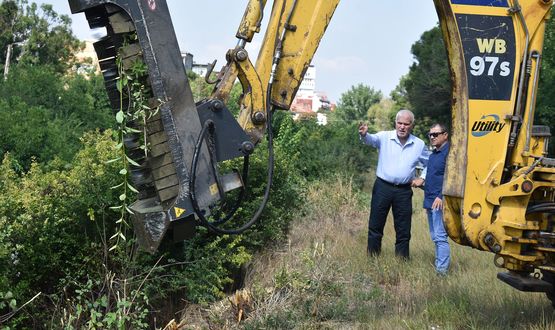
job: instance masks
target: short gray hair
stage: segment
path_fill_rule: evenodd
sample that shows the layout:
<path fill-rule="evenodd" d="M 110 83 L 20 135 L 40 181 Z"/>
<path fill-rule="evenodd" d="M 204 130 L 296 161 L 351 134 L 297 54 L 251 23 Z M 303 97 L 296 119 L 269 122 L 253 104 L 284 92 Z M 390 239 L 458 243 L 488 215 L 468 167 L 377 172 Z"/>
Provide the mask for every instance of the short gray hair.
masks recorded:
<path fill-rule="evenodd" d="M 395 120 L 397 121 L 400 116 L 404 115 L 408 115 L 410 119 L 412 125 L 414 122 L 414 116 L 413 112 L 407 109 L 402 109 L 397 112 Z"/>

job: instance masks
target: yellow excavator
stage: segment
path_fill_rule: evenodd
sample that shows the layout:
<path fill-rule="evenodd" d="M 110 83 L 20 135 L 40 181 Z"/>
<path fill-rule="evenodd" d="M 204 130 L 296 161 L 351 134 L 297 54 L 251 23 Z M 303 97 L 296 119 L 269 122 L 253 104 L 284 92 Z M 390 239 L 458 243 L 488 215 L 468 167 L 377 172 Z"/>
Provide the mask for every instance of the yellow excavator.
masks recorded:
<path fill-rule="evenodd" d="M 146 68 L 142 80 L 154 111 L 142 121 L 131 121 L 124 143 L 132 160 L 130 167 L 132 182 L 139 192 L 137 201 L 131 206 L 136 234 L 143 248 L 154 252 L 165 237 L 180 241 L 193 235 L 196 226 L 201 225 L 221 234 L 241 233 L 257 221 L 268 199 L 273 174 L 272 115 L 275 109 L 289 109 L 305 73 L 340 0 L 274 0 L 258 58 L 254 64 L 244 46 L 260 31 L 266 0 L 249 0 L 236 35 L 239 43 L 226 54 L 227 65 L 212 82 L 215 86 L 211 97 L 199 102 L 194 102 L 165 0 L 69 0 L 71 12 L 85 14 L 91 28 L 105 27 L 107 35 L 94 44 L 109 98 L 116 113 L 132 107 L 135 99 L 121 87 L 123 71 L 131 69 L 140 61 Z M 434 0 L 447 50 L 452 80 L 452 139 L 444 185 L 445 224 L 450 237 L 457 243 L 493 253 L 495 265 L 506 270 L 498 275 L 499 279 L 522 291 L 544 292 L 555 301 L 555 200 L 555 160 L 547 157 L 550 127 L 533 125 L 546 21 L 551 13 L 553 0 Z M 263 137 L 268 139 L 269 151 L 268 182 L 262 203 L 251 219 L 241 222 L 233 229 L 222 224 L 231 222 L 233 211 L 224 218 L 216 218 L 213 206 L 234 190 L 239 205 L 247 184 L 249 156 Z M 227 110 L 231 88 L 238 78 L 243 90 L 240 115 L 236 118 Z M 218 163 L 243 157 L 243 172 L 220 173 Z M 147 146 L 148 152 L 144 153 L 140 146 Z"/>

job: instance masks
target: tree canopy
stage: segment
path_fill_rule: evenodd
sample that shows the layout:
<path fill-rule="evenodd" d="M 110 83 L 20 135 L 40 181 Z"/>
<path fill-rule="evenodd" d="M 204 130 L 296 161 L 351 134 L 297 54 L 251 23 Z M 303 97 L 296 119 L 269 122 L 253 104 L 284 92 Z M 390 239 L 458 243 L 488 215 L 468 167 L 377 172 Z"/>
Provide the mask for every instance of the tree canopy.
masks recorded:
<path fill-rule="evenodd" d="M 546 28 L 544 44 L 544 50 L 542 56 L 542 65 L 540 74 L 540 78 L 537 97 L 535 123 L 538 124 L 546 125 L 553 128 L 555 123 L 555 99 L 553 96 L 555 89 L 555 21 L 552 15 L 547 23 Z M 552 156 L 555 151 L 555 146 L 552 142 L 550 145 L 550 153 Z M 551 134 L 555 134 L 555 132 L 552 130 Z"/>
<path fill-rule="evenodd" d="M 38 5 L 34 2 L 30 4 L 27 0 L 7 0 L 0 3 L 0 59 L 3 71 L 8 59 L 11 66 L 17 63 L 37 65 L 49 64 L 59 73 L 66 72 L 75 62 L 75 54 L 77 50 L 82 49 L 83 45 L 73 34 L 71 27 L 71 19 L 66 15 L 60 15 L 54 11 L 52 5 L 46 4 Z M 11 48 L 11 54 L 9 59 L 6 58 L 9 48 Z"/>
<path fill-rule="evenodd" d="M 336 109 L 333 113 L 333 117 L 335 120 L 339 120 L 347 122 L 360 121 L 366 121 L 368 111 L 372 105 L 379 103 L 382 98 L 382 93 L 369 86 L 363 84 L 359 84 L 351 87 L 347 92 L 342 94 L 339 101 Z"/>
<path fill-rule="evenodd" d="M 399 91 L 405 89 L 407 98 L 415 115 L 417 123 L 425 124 L 425 130 L 432 121 L 438 121 L 450 126 L 451 122 L 451 110 L 450 106 L 451 92 L 451 84 L 446 51 L 442 36 L 441 30 L 437 26 L 421 34 L 421 38 L 412 45 L 411 50 L 414 57 L 415 61 L 411 66 L 405 79 L 401 80 L 402 86 L 398 87 Z"/>

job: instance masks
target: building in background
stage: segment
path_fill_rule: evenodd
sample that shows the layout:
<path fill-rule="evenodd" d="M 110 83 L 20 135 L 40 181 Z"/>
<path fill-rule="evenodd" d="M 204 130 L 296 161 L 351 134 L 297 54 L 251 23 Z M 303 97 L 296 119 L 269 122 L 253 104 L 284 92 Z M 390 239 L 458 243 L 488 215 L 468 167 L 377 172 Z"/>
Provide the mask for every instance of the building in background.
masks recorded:
<path fill-rule="evenodd" d="M 324 112 L 332 111 L 333 105 L 330 101 L 325 92 L 316 91 L 316 69 L 313 65 L 309 65 L 302 82 L 292 103 L 290 110 L 295 113 L 295 118 L 298 119 L 316 117 L 319 124 L 327 125 L 327 117 Z"/>
<path fill-rule="evenodd" d="M 186 72 L 192 72 L 199 76 L 199 77 L 204 78 L 210 66 L 210 64 L 203 64 L 195 63 L 193 59 L 193 55 L 190 53 L 186 52 L 182 52 L 181 54 L 185 68 Z"/>

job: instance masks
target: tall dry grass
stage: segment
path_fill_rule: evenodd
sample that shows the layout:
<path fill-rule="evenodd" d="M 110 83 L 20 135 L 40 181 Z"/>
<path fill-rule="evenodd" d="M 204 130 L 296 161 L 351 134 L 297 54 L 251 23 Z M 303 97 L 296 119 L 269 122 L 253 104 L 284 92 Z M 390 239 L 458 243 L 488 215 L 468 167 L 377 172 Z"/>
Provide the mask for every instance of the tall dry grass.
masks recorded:
<path fill-rule="evenodd" d="M 314 185 L 308 193 L 304 215 L 295 222 L 291 229 L 288 242 L 257 257 L 251 266 L 244 290 L 202 312 L 202 318 L 184 319 L 185 328 L 304 329 L 555 329 L 555 316 L 551 305 L 544 294 L 522 293 L 497 280 L 492 254 L 452 244 L 452 266 L 448 277 L 436 277 L 433 266 L 434 248 L 429 236 L 425 213 L 422 209 L 422 191 L 415 190 L 410 262 L 394 258 L 394 232 L 391 218 L 386 227 L 381 257 L 367 257 L 366 242 L 369 196 L 354 193 L 350 181 L 340 178 Z"/>

